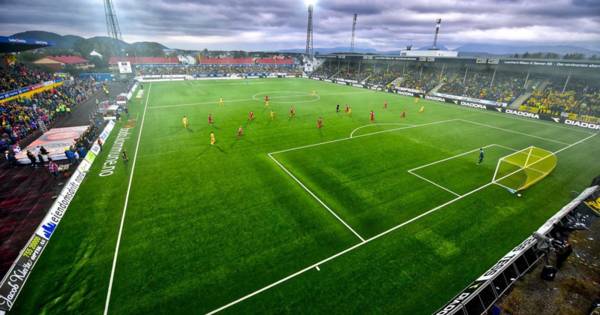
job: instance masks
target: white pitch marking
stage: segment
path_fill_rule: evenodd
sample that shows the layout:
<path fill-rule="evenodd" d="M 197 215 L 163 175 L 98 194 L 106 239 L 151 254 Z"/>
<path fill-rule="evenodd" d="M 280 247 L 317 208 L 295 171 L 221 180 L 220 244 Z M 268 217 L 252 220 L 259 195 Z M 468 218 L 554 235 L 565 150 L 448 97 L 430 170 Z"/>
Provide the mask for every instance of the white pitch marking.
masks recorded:
<path fill-rule="evenodd" d="M 491 125 L 463 119 L 459 119 L 459 120 L 473 124 L 482 126 L 494 129 L 501 130 L 506 132 L 518 134 L 543 140 L 546 141 L 552 142 L 564 145 L 568 145 L 568 143 L 552 139 L 550 139 L 534 135 L 513 130 L 495 126 Z"/>
<path fill-rule="evenodd" d="M 320 270 L 319 266 L 315 266 L 316 270 L 319 271 L 320 271 Z"/>
<path fill-rule="evenodd" d="M 420 219 L 443 208 L 444 207 L 464 198 L 470 195 L 494 184 L 494 182 L 490 182 L 456 198 L 453 199 L 441 205 L 435 207 L 413 218 L 387 230 L 368 239 L 363 242 L 354 245 L 307 267 L 287 276 L 251 293 L 207 313 L 208 314 L 214 314 L 219 312 L 241 302 L 272 288 L 318 266 L 330 261 L 334 259 L 358 248 L 368 243 L 394 231 L 404 226 Z M 569 148 L 585 141 L 597 135 L 598 134 L 594 134 L 567 146 L 553 153 L 557 154 Z"/>
<path fill-rule="evenodd" d="M 390 129 L 374 132 L 358 135 L 358 136 L 343 138 L 327 141 L 300 146 L 278 151 L 269 153 L 274 155 L 276 154 L 303 149 L 317 146 L 349 140 L 384 133 L 392 132 L 400 130 L 416 128 L 421 127 L 449 122 L 458 121 L 458 119 L 451 119 L 449 120 L 445 120 L 422 124 Z"/>
<path fill-rule="evenodd" d="M 408 170 L 407 172 L 442 189 L 456 196 L 460 196 L 461 195 L 425 177 L 415 173 L 415 171 L 421 169 L 437 164 L 466 155 L 471 153 L 476 152 L 480 149 L 478 148 L 446 158 L 436 161 Z M 502 148 L 506 148 L 510 150 L 514 150 L 514 149 L 495 144 L 491 144 L 480 148 L 487 148 L 497 146 Z"/>
<path fill-rule="evenodd" d="M 191 103 L 175 104 L 155 106 L 150 106 L 150 109 L 164 109 L 178 107 L 183 107 L 201 105 L 218 104 L 218 99 L 213 101 L 207 101 Z M 346 95 L 361 94 L 368 93 L 371 91 L 363 91 L 359 92 L 351 92 L 339 93 L 319 94 L 320 96 L 341 95 Z M 225 104 L 230 103 L 246 102 L 253 101 L 261 101 L 253 98 L 246 98 L 244 99 L 240 99 L 224 100 Z M 283 98 L 286 96 L 274 97 L 277 98 Z M 300 95 L 293 95 L 289 97 L 298 96 L 302 96 Z M 310 96 L 310 94 L 306 94 L 306 96 Z"/>
<path fill-rule="evenodd" d="M 366 240 L 360 235 L 349 225 L 342 219 L 330 208 L 319 198 L 310 190 L 299 180 L 276 159 L 269 152 L 268 156 L 287 174 L 295 181 L 306 191 L 325 208 L 336 218 L 345 226 L 356 236 L 363 242 Z"/>
<path fill-rule="evenodd" d="M 460 196 L 461 195 L 451 190 L 424 177 L 411 171 L 408 171 L 408 173 L 417 177 L 434 185 L 456 196 Z"/>
<path fill-rule="evenodd" d="M 397 125 L 412 126 L 416 126 L 412 124 L 400 123 L 374 123 L 372 124 L 368 124 L 357 128 L 352 131 L 350 135 L 350 138 L 353 138 L 354 133 L 359 130 L 363 128 L 372 127 L 370 126 L 387 125 Z"/>
<path fill-rule="evenodd" d="M 147 95 L 143 113 L 137 140 L 133 159 L 131 172 L 129 176 L 129 180 L 120 224 L 117 239 L 116 245 L 111 271 L 108 289 L 106 299 L 104 311 L 104 315 L 108 314 L 112 288 L 116 267 L 120 244 L 121 239 L 125 220 L 129 197 L 131 189 L 132 183 L 138 152 L 141 137 L 144 124 L 145 117 L 146 111 L 148 107 L 148 102 L 152 84 L 150 84 Z"/>
<path fill-rule="evenodd" d="M 475 152 L 479 150 L 479 148 L 462 153 L 446 158 L 423 165 L 409 170 L 408 172 L 412 172 L 423 168 L 450 160 L 459 157 Z M 491 144 L 483 147 L 481 148 L 488 148 L 493 146 L 497 146 L 502 147 L 500 146 L 495 144 Z"/>
<path fill-rule="evenodd" d="M 520 151 L 514 148 L 498 144 L 494 144 L 494 146 L 497 146 L 514 152 Z"/>
<path fill-rule="evenodd" d="M 214 314 L 230 307 L 267 290 L 291 279 L 305 272 L 345 254 L 366 244 L 398 229 L 404 226 L 420 219 L 446 206 L 472 194 L 493 184 L 489 183 L 478 188 L 438 206 L 398 225 L 372 237 L 360 243 L 358 243 L 348 248 L 322 260 L 303 269 L 298 271 L 249 294 L 227 304 L 207 313 L 209 315 Z"/>

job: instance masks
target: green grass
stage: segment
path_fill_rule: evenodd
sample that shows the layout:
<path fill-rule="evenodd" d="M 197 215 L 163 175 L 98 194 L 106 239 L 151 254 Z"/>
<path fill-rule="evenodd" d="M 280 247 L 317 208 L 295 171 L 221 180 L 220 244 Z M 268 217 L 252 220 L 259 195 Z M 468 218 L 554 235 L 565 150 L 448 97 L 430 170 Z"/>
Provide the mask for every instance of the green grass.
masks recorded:
<path fill-rule="evenodd" d="M 125 147 L 132 158 L 143 123 L 111 295 L 109 314 L 198 314 L 212 311 L 362 242 L 342 221 L 368 242 L 308 270 L 226 309 L 224 313 L 369 313 L 428 314 L 436 310 L 530 234 L 600 173 L 600 136 L 558 153 L 558 166 L 547 178 L 525 191 L 520 199 L 498 186 L 490 184 L 498 158 L 533 145 L 553 152 L 590 135 L 586 131 L 427 101 L 415 104 L 412 98 L 301 79 L 276 79 L 268 80 L 174 82 L 145 84 L 145 96 L 130 105 L 131 118 L 138 118 Z M 132 165 L 119 164 L 113 177 L 97 176 L 122 122 L 118 124 L 49 244 L 14 308 L 14 314 L 102 314 Z M 286 169 L 340 218 L 335 217 L 282 169 Z M 334 112 L 337 105 L 352 104 L 352 116 Z M 486 147 L 486 160 L 476 166 L 479 147 Z M 296 105 L 297 117 L 289 120 L 287 115 L 290 105 Z M 261 99 L 266 93 L 272 97 L 270 108 L 265 108 Z M 188 115 L 191 129 L 182 129 L 181 116 Z M 209 146 L 209 131 L 216 133 L 217 145 Z M 369 123 L 369 110 L 375 110 L 377 124 Z M 324 128 L 316 129 L 316 118 L 323 117 Z M 422 217 L 394 230 L 388 230 L 418 216 Z M 235 137 L 239 125 L 246 131 L 242 138 Z M 214 127 L 207 124 L 208 113 L 215 117 Z M 247 120 L 249 110 L 257 115 L 253 122 Z M 271 109 L 277 113 L 275 121 L 268 118 Z M 447 189 L 441 188 L 416 176 L 424 177 Z M 218 106 L 219 97 L 225 98 L 225 106 Z M 382 109 L 386 99 L 390 108 Z M 426 112 L 417 113 L 422 104 Z"/>

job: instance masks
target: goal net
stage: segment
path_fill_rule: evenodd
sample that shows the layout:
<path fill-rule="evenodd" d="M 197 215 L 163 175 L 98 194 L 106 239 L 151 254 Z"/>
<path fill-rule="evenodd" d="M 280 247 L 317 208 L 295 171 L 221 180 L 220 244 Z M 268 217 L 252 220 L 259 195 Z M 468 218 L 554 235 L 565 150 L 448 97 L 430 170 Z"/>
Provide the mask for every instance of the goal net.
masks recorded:
<path fill-rule="evenodd" d="M 523 190 L 535 184 L 551 173 L 557 164 L 557 158 L 555 154 L 549 151 L 536 147 L 532 146 L 503 157 L 499 159 L 492 182 L 501 186 L 507 189 L 513 193 Z"/>

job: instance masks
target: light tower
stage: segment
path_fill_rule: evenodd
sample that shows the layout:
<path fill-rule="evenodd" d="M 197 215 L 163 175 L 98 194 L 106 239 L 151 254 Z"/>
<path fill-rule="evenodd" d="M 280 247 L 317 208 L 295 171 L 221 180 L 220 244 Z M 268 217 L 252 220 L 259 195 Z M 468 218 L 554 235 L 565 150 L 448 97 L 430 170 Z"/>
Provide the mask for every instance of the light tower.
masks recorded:
<path fill-rule="evenodd" d="M 112 0 L 104 0 L 104 5 L 106 20 L 106 24 L 108 36 L 114 39 L 122 40 L 122 36 L 119 25 L 116 13 L 113 5 Z"/>
<path fill-rule="evenodd" d="M 313 0 L 306 0 L 305 3 L 307 4 L 308 8 L 308 19 L 307 28 L 306 49 L 305 53 L 308 57 L 312 58 L 314 54 L 313 39 L 313 13 L 315 1 Z"/>
<path fill-rule="evenodd" d="M 435 50 L 437 50 L 437 44 L 438 36 L 440 28 L 441 22 L 441 18 L 440 18 L 436 20 L 436 27 L 435 32 L 433 45 L 432 49 Z"/>
<path fill-rule="evenodd" d="M 354 52 L 355 44 L 355 35 L 357 19 L 357 15 L 355 12 L 353 19 L 352 30 L 351 47 L 351 52 Z"/>

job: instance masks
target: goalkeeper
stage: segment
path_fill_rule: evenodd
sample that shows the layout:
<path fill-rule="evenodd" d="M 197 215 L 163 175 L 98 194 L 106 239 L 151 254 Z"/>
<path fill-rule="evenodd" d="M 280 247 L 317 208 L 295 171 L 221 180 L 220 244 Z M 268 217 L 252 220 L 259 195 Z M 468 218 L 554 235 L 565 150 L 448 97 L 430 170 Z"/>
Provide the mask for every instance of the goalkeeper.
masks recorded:
<path fill-rule="evenodd" d="M 484 152 L 483 148 L 480 148 L 479 153 L 479 159 L 477 165 L 478 163 L 478 165 L 482 163 L 484 159 Z"/>

